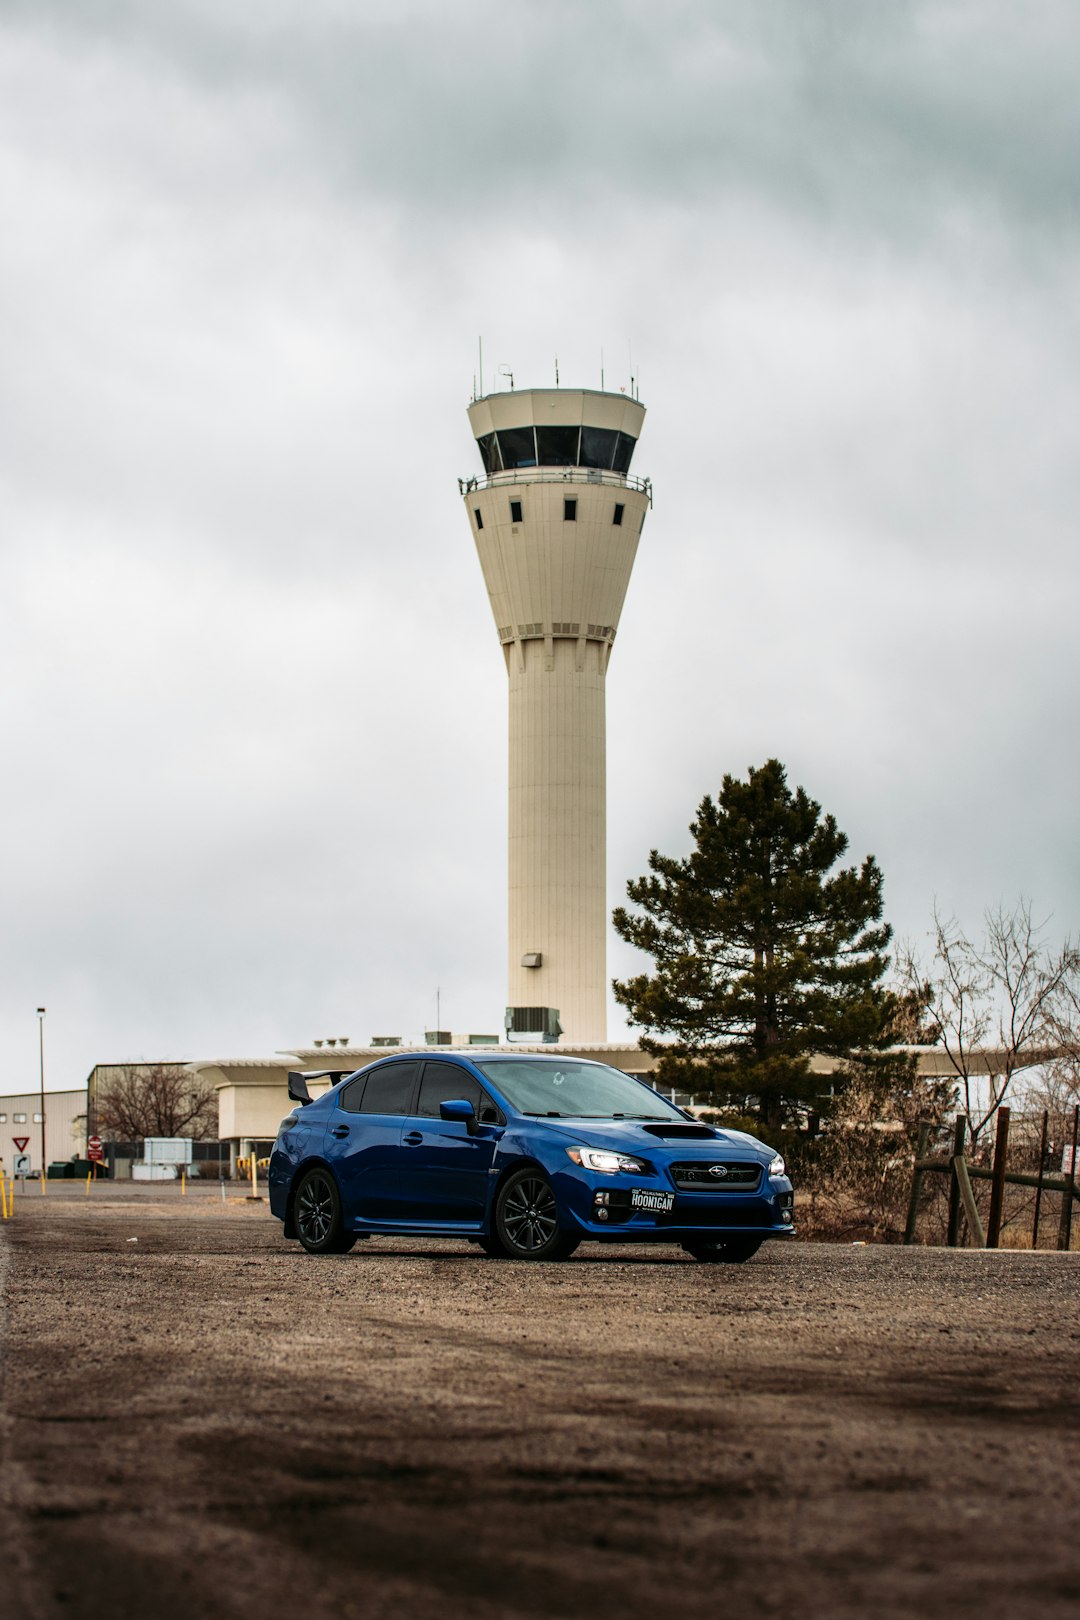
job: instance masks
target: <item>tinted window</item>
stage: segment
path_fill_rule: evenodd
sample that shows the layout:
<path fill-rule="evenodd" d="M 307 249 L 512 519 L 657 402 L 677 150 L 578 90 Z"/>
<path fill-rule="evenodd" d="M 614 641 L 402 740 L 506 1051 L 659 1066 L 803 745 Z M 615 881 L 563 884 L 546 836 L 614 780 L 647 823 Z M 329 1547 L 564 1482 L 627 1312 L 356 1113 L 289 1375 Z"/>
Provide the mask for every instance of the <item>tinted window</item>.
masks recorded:
<path fill-rule="evenodd" d="M 490 475 L 502 469 L 499 457 L 497 440 L 495 434 L 491 433 L 478 439 L 478 446 L 486 473 Z"/>
<path fill-rule="evenodd" d="M 577 499 L 564 499 L 564 521 L 572 522 L 577 520 Z"/>
<path fill-rule="evenodd" d="M 479 508 L 474 509 L 474 513 L 477 529 L 482 530 L 484 526 L 481 510 Z"/>
<path fill-rule="evenodd" d="M 464 1070 L 454 1065 L 440 1062 L 426 1062 L 424 1067 L 416 1113 L 422 1117 L 440 1118 L 439 1107 L 441 1102 L 453 1099 L 465 1099 L 471 1102 L 478 1119 L 486 1099 L 478 1082 Z"/>
<path fill-rule="evenodd" d="M 510 500 L 510 510 L 511 522 L 517 524 L 523 522 L 522 509 L 522 502 L 518 500 Z"/>
<path fill-rule="evenodd" d="M 537 427 L 536 434 L 539 465 L 578 465 L 579 428 L 575 427 L 549 427 Z"/>
<path fill-rule="evenodd" d="M 533 427 L 499 430 L 498 443 L 504 468 L 527 467 L 536 466 L 536 451 Z"/>
<path fill-rule="evenodd" d="M 617 435 L 616 431 L 584 426 L 581 431 L 580 465 L 588 467 L 611 468 L 616 448 Z"/>
<path fill-rule="evenodd" d="M 368 1072 L 360 1112 L 386 1114 L 408 1114 L 419 1063 L 413 1061 L 389 1064 L 385 1067 Z"/>
<path fill-rule="evenodd" d="M 367 1078 L 366 1074 L 362 1076 L 343 1087 L 338 1099 L 338 1106 L 345 1111 L 356 1113 L 361 1111 L 361 1103 Z"/>
<path fill-rule="evenodd" d="M 620 432 L 617 436 L 617 442 L 613 464 L 614 471 L 624 474 L 628 473 L 636 442 L 633 438 Z"/>
<path fill-rule="evenodd" d="M 614 507 L 612 522 L 614 526 L 621 526 L 623 520 L 624 508 L 624 504 L 616 503 Z"/>

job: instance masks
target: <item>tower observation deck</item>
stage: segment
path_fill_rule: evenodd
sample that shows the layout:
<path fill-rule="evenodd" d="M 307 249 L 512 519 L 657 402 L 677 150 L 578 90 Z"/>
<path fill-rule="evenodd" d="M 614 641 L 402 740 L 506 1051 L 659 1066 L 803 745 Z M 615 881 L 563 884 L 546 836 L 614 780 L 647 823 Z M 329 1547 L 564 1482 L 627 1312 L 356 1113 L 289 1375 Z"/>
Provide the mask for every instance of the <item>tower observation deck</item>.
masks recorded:
<path fill-rule="evenodd" d="M 566 1041 L 579 1045 L 607 1041 L 605 678 L 642 527 L 651 499 L 651 485 L 628 471 L 645 414 L 640 403 L 622 394 L 570 389 L 538 389 L 488 395 L 469 406 L 469 420 L 483 460 L 484 476 L 463 481 L 462 489 L 509 677 L 508 1009 L 521 1036 L 536 1038 L 544 1031 L 524 1010 L 557 1009 Z"/>

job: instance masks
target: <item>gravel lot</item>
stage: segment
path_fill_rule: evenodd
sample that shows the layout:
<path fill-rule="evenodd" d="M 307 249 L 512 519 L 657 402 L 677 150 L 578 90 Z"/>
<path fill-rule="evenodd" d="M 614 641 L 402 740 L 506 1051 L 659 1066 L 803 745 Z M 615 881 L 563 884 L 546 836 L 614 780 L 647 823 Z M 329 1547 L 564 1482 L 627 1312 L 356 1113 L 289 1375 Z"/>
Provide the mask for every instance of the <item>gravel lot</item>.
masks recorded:
<path fill-rule="evenodd" d="M 28 1191 L 0 1235 L 0 1552 L 6 1616 L 189 1617 L 483 1617 L 793 1614 L 816 1617 L 1075 1616 L 1080 1598 L 1080 1256 L 770 1244 L 745 1267 L 704 1267 L 675 1252 L 586 1248 L 562 1266 L 491 1262 L 466 1245 L 373 1241 L 342 1257 L 312 1259 L 284 1240 L 266 1205 L 156 1187 L 50 1188 L 46 1199 Z"/>

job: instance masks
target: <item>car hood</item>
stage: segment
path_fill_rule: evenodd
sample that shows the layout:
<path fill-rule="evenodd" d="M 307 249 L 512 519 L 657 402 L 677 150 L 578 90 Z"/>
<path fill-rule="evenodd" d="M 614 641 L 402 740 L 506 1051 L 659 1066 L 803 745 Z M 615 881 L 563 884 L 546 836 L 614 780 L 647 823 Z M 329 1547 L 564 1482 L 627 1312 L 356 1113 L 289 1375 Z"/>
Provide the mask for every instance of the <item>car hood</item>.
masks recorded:
<path fill-rule="evenodd" d="M 735 1151 L 737 1157 L 771 1159 L 772 1151 L 767 1145 L 742 1132 L 728 1131 L 715 1127 L 695 1126 L 687 1120 L 685 1131 L 680 1129 L 678 1121 L 674 1121 L 669 1135 L 665 1124 L 663 1135 L 658 1121 L 650 1131 L 647 1122 L 577 1119 L 529 1118 L 528 1126 L 539 1126 L 553 1135 L 582 1145 L 654 1157 L 710 1157 L 719 1149 L 726 1152 Z"/>

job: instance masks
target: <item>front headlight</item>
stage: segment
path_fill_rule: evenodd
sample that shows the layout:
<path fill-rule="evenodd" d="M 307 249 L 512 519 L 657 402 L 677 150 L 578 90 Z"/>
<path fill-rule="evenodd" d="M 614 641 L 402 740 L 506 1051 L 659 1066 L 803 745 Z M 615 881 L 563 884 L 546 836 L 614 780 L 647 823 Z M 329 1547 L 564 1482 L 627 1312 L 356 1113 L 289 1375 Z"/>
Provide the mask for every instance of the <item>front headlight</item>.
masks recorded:
<path fill-rule="evenodd" d="M 783 1177 L 786 1172 L 786 1167 L 785 1162 L 782 1156 L 776 1154 L 769 1164 L 767 1173 L 770 1178 L 775 1177 Z"/>
<path fill-rule="evenodd" d="M 641 1159 L 607 1150 L 600 1150 L 583 1146 L 567 1148 L 568 1156 L 577 1164 L 587 1169 L 598 1172 L 612 1174 L 623 1172 L 635 1174 L 651 1174 L 651 1168 Z"/>

